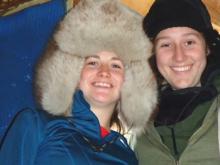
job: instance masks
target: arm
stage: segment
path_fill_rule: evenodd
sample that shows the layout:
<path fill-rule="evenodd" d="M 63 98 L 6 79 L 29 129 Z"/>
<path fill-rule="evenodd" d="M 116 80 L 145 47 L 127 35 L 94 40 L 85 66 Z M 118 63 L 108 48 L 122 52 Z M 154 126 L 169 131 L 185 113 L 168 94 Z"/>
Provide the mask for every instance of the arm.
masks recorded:
<path fill-rule="evenodd" d="M 38 149 L 38 152 L 35 159 L 34 165 L 50 164 L 55 165 L 62 165 L 60 164 L 67 165 L 68 165 L 88 164 L 88 162 L 86 158 L 82 156 L 84 152 L 81 152 L 81 148 L 78 140 L 76 140 L 75 136 L 80 136 L 78 135 L 74 135 L 74 131 L 72 127 L 66 119 L 56 119 L 47 124 L 46 131 L 46 138 L 44 138 L 44 140 L 40 145 Z"/>

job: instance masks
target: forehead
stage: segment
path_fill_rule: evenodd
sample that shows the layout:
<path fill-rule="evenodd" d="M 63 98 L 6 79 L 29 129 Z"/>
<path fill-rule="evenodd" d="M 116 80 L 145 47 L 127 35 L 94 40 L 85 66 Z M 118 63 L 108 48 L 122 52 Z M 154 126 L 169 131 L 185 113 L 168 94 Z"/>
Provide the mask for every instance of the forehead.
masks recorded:
<path fill-rule="evenodd" d="M 87 56 L 86 59 L 90 58 L 94 58 L 106 60 L 120 60 L 119 56 L 115 53 L 114 52 L 102 51 L 103 52 L 99 52 L 92 55 Z"/>
<path fill-rule="evenodd" d="M 171 27 L 173 28 L 168 28 L 163 30 L 158 33 L 155 40 L 165 39 L 168 38 L 172 38 L 185 37 L 192 36 L 197 37 L 202 39 L 203 37 L 202 33 L 199 32 L 191 28 L 187 27 Z"/>

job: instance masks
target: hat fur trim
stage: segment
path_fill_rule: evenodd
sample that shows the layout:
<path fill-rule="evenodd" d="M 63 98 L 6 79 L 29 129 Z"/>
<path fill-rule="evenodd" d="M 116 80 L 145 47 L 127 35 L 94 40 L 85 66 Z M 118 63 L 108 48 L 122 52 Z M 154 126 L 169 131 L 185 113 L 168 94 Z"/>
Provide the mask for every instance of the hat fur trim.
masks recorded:
<path fill-rule="evenodd" d="M 121 110 L 119 114 L 125 128 L 129 128 L 137 134 L 143 132 L 150 115 L 156 103 L 157 97 L 156 82 L 150 67 L 147 61 L 151 54 L 152 45 L 142 30 L 142 16 L 127 8 L 118 0 L 81 0 L 66 16 L 60 24 L 52 40 L 49 44 L 47 51 L 42 57 L 36 68 L 36 78 L 35 82 L 36 92 L 39 97 L 39 101 L 43 109 L 54 115 L 60 115 L 65 114 L 72 115 L 71 112 L 72 101 L 74 92 L 80 78 L 80 74 L 85 57 L 89 55 L 95 54 L 101 51 L 110 51 L 116 53 L 122 60 L 125 65 L 125 82 L 122 89 Z"/>

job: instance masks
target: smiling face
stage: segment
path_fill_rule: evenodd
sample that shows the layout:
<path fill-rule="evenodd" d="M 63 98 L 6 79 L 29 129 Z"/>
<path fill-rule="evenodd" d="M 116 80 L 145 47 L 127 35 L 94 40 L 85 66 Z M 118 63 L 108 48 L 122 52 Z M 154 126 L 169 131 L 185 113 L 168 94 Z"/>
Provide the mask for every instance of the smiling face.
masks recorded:
<path fill-rule="evenodd" d="M 158 69 L 161 74 L 171 86 L 175 89 L 183 89 L 183 88 L 199 86 L 200 84 L 200 79 L 203 72 L 206 66 L 207 62 L 207 49 L 206 44 L 204 38 L 202 34 L 190 28 L 186 27 L 172 27 L 174 28 L 169 28 L 161 31 L 157 36 L 155 40 L 155 47 L 156 61 Z"/>
<path fill-rule="evenodd" d="M 104 51 L 88 57 L 85 60 L 84 66 L 81 73 L 81 76 L 79 84 L 79 88 L 83 91 L 84 95 L 85 98 L 90 105 L 91 107 L 96 106 L 107 106 L 114 107 L 120 96 L 120 93 L 122 85 L 124 81 L 124 66 L 122 62 L 118 57 L 117 55 L 111 52 Z"/>

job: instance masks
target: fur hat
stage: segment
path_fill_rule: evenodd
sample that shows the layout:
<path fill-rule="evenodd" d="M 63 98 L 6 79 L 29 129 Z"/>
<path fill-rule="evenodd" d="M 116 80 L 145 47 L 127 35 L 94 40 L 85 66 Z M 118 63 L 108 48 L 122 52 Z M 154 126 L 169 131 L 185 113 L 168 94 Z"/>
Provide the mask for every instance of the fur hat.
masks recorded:
<path fill-rule="evenodd" d="M 157 97 L 156 83 L 150 67 L 148 63 L 148 57 L 150 57 L 152 45 L 142 30 L 142 16 L 127 8 L 118 0 L 81 0 L 65 17 L 58 27 L 51 42 L 49 44 L 45 54 L 41 58 L 37 66 L 36 71 L 35 88 L 42 108 L 52 114 L 57 115 L 65 114 L 72 115 L 71 110 L 73 95 L 79 80 L 81 71 L 85 57 L 104 50 L 116 53 L 122 60 L 125 65 L 125 81 L 121 95 L 121 105 L 122 109 L 119 113 L 120 117 L 125 128 L 130 128 L 137 134 L 141 133 L 144 129 L 154 107 L 156 103 Z"/>

